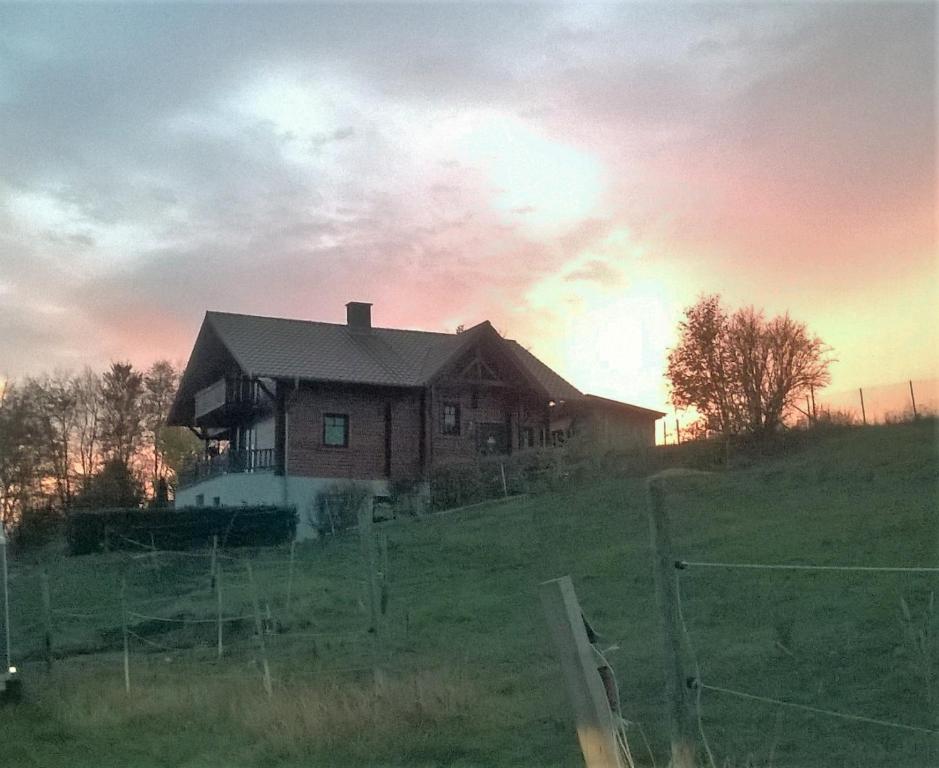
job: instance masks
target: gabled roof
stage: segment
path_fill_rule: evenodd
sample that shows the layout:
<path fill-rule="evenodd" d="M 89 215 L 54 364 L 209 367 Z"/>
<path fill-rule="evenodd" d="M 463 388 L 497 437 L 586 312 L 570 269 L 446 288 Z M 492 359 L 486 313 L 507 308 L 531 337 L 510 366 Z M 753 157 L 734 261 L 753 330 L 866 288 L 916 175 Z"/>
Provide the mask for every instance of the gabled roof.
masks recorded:
<path fill-rule="evenodd" d="M 189 405 L 196 392 L 221 376 L 219 370 L 223 359 L 233 361 L 246 375 L 263 378 L 404 387 L 424 387 L 466 348 L 484 338 L 496 339 L 522 373 L 551 400 L 574 400 L 584 397 L 578 390 L 516 342 L 502 339 L 488 321 L 456 334 L 385 328 L 356 329 L 346 325 L 209 311 L 206 315 L 168 420 L 172 424 L 188 424 Z"/>
<path fill-rule="evenodd" d="M 205 322 L 211 325 L 244 372 L 252 376 L 408 387 L 421 385 L 436 369 L 438 362 L 448 358 L 461 339 L 451 334 L 378 328 L 355 330 L 346 325 L 215 312 L 207 312 Z"/>
<path fill-rule="evenodd" d="M 600 408 L 607 408 L 629 413 L 633 415 L 657 419 L 665 416 L 666 413 L 651 409 L 645 408 L 599 396 L 590 394 L 587 394 L 582 397 L 586 403 Z"/>

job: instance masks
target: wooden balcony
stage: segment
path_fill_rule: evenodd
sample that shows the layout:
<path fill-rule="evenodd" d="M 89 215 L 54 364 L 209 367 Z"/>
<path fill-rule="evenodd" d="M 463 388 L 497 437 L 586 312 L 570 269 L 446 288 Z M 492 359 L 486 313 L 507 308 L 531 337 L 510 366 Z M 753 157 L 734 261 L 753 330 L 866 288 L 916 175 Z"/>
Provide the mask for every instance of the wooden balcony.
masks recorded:
<path fill-rule="evenodd" d="M 204 426 L 225 426 L 233 419 L 241 418 L 253 412 L 267 400 L 262 394 L 262 389 L 256 380 L 244 378 L 222 378 L 195 394 L 194 415 L 197 424 Z"/>
<path fill-rule="evenodd" d="M 272 448 L 247 450 L 228 450 L 217 455 L 197 460 L 180 470 L 178 477 L 179 487 L 186 487 L 215 476 L 236 473 L 271 472 L 275 470 L 274 452 Z"/>

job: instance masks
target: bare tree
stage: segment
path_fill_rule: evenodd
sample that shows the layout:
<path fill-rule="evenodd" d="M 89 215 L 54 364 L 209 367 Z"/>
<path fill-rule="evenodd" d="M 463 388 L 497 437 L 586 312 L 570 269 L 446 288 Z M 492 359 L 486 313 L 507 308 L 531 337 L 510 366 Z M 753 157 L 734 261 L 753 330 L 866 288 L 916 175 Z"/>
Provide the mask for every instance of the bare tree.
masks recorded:
<path fill-rule="evenodd" d="M 142 400 L 143 420 L 149 446 L 153 454 L 152 483 L 155 490 L 159 479 L 165 479 L 166 469 L 165 463 L 166 443 L 166 420 L 178 387 L 179 373 L 168 360 L 161 360 L 152 364 L 144 375 L 144 392 Z"/>
<path fill-rule="evenodd" d="M 748 433 L 760 435 L 771 433 L 781 427 L 800 399 L 811 389 L 824 387 L 829 381 L 829 348 L 802 323 L 794 320 L 787 314 L 767 320 L 762 312 L 750 307 L 728 316 L 717 295 L 703 297 L 687 310 L 679 326 L 680 342 L 669 354 L 667 372 L 673 405 L 680 408 L 694 407 L 707 429 L 725 434 Z"/>
<path fill-rule="evenodd" d="M 41 442 L 40 447 L 45 463 L 42 473 L 54 483 L 56 499 L 60 508 L 66 508 L 71 502 L 74 491 L 74 451 L 78 418 L 78 403 L 77 384 L 75 378 L 64 372 L 58 371 L 50 376 L 27 379 L 24 385 L 24 389 L 33 405 L 37 428 L 36 436 Z"/>
<path fill-rule="evenodd" d="M 41 471 L 42 458 L 39 448 L 38 424 L 35 405 L 26 390 L 7 383 L 0 391 L 0 522 L 7 531 L 17 521 L 41 489 L 39 480 Z"/>
<path fill-rule="evenodd" d="M 101 462 L 101 446 L 100 442 L 102 385 L 101 376 L 87 367 L 75 379 L 75 384 L 77 403 L 77 418 L 76 431 L 78 464 L 83 482 L 96 472 Z"/>

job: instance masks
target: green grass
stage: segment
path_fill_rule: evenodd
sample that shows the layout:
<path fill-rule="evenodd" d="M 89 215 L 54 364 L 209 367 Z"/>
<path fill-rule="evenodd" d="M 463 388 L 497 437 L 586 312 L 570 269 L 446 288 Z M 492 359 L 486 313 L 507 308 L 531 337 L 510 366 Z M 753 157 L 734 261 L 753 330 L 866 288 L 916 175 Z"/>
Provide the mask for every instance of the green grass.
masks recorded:
<path fill-rule="evenodd" d="M 56 646 L 61 656 L 48 676 L 39 658 L 42 617 L 37 563 L 18 559 L 12 573 L 14 623 L 16 656 L 23 659 L 27 703 L 0 711 L 0 760 L 8 766 L 569 766 L 582 765 L 558 665 L 547 637 L 535 589 L 540 580 L 570 573 L 586 613 L 602 636 L 619 679 L 625 715 L 647 735 L 659 766 L 667 764 L 661 640 L 653 590 L 644 480 L 612 479 L 501 504 L 379 526 L 389 540 L 389 605 L 381 637 L 364 632 L 368 619 L 362 559 L 355 534 L 298 547 L 292 606 L 286 609 L 287 553 L 283 548 L 252 553 L 262 605 L 268 604 L 281 632 L 267 638 L 276 696 L 270 704 L 263 694 L 249 620 L 228 628 L 226 657 L 216 660 L 212 623 L 182 625 L 135 618 L 131 659 L 132 693 L 124 695 L 121 655 L 120 583 L 126 575 L 130 610 L 155 616 L 206 619 L 215 615 L 206 559 L 190 557 L 133 558 L 123 553 L 67 559 L 45 551 L 54 608 L 92 618 L 56 617 Z M 938 579 L 926 575 L 741 571 L 689 568 L 681 574 L 684 610 L 707 684 L 929 728 L 939 728 L 939 690 L 927 681 L 939 620 L 927 607 Z M 880 565 L 939 565 L 939 464 L 935 421 L 819 433 L 776 455 L 728 472 L 671 477 L 668 499 L 676 556 L 689 560 Z M 704 725 L 719 764 L 731 766 L 939 766 L 939 738 L 816 716 L 705 692 Z M 229 615 L 250 615 L 244 564 L 225 559 L 223 593 Z M 633 752 L 643 766 L 652 764 L 637 727 L 629 729 Z"/>

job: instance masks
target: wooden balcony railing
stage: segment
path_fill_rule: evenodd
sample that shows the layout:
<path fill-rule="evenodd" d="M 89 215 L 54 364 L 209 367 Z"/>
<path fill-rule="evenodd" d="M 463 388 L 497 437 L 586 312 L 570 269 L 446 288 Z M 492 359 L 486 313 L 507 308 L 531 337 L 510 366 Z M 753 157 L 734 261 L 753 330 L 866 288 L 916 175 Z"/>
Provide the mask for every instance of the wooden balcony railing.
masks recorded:
<path fill-rule="evenodd" d="M 246 450 L 229 450 L 212 457 L 197 460 L 180 470 L 178 477 L 179 487 L 185 487 L 206 479 L 221 475 L 235 473 L 268 472 L 275 470 L 274 452 L 272 448 Z"/>

